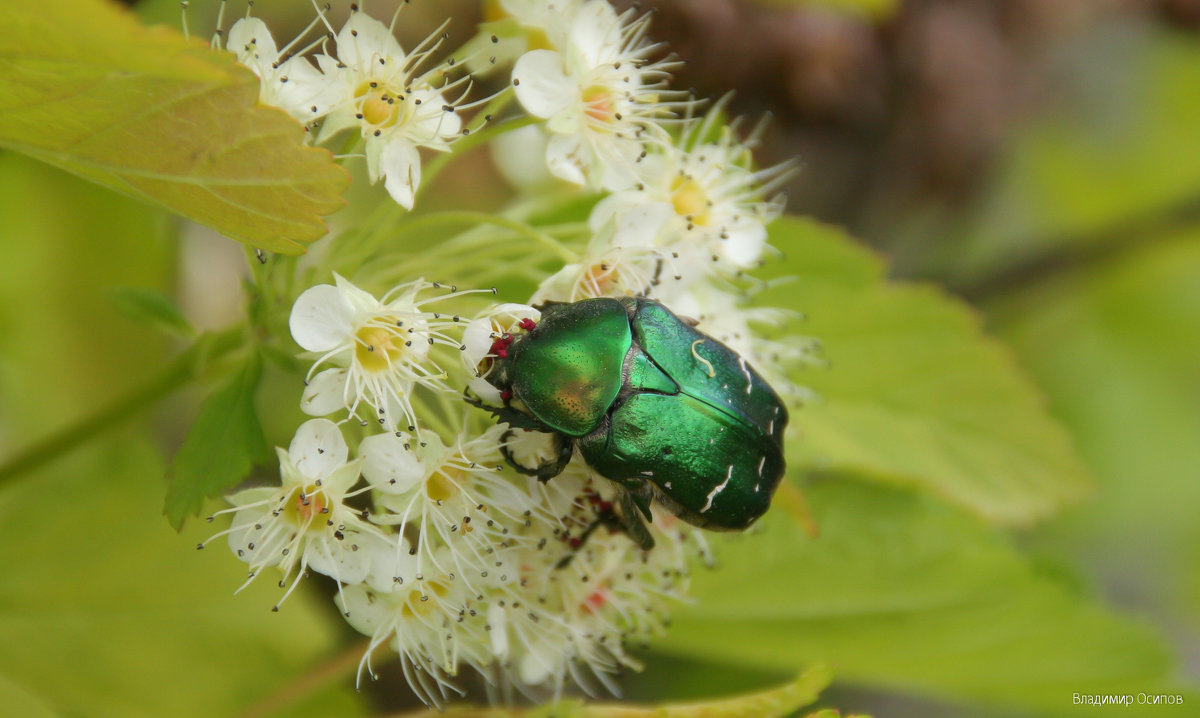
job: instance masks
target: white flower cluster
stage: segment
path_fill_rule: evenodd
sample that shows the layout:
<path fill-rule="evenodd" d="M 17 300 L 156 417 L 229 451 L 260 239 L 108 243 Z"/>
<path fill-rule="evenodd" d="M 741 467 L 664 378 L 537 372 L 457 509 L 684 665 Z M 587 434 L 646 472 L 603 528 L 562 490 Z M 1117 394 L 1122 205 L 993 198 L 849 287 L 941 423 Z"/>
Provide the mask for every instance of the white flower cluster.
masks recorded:
<path fill-rule="evenodd" d="M 691 101 L 667 88 L 671 63 L 645 40 L 645 18 L 617 14 L 605 0 L 499 0 L 511 32 L 502 41 L 489 31 L 490 44 L 525 49 L 512 66 L 512 92 L 535 124 L 498 140 L 534 141 L 550 174 L 599 198 L 588 221 L 590 240 L 575 259 L 543 279 L 528 304 L 501 304 L 461 314 L 467 292 L 415 278 L 378 298 L 341 277 L 307 289 L 295 299 L 289 323 L 291 335 L 312 361 L 300 407 L 315 418 L 301 425 L 287 451 L 279 450 L 281 486 L 246 489 L 231 497 L 229 547 L 249 566 L 249 581 L 270 566 L 281 570 L 285 599 L 309 570 L 338 582 L 337 605 L 351 625 L 371 639 L 361 667 L 373 677 L 372 656 L 385 644 L 398 656 L 409 684 L 427 703 L 441 704 L 464 668 L 476 669 L 494 685 L 558 691 L 566 684 L 614 686 L 612 675 L 639 662 L 625 648 L 662 632 L 670 605 L 686 594 L 689 559 L 709 557 L 703 534 L 656 506 L 651 530 L 656 546 L 643 551 L 612 522 L 616 485 L 594 473 L 578 456 L 546 483 L 509 468 L 505 455 L 529 467 L 555 456 L 548 435 L 498 424 L 460 399 L 464 389 L 488 404 L 504 401 L 487 379 L 495 358 L 541 318 L 537 305 L 595 297 L 654 296 L 766 370 L 780 346 L 756 338 L 749 324 L 778 318 L 769 312 L 750 313 L 739 305 L 740 273 L 759 264 L 766 247 L 766 225 L 782 208 L 771 194 L 788 168 L 753 169 L 748 140 L 739 140 L 720 103 L 697 118 Z M 336 37 L 336 55 L 278 51 L 261 20 L 246 17 L 231 28 L 226 46 L 262 78 L 261 101 L 279 106 L 317 130 L 318 140 L 351 127 L 360 130 L 372 179 L 383 177 L 393 198 L 410 209 L 421 173 L 417 147 L 445 150 L 461 130 L 462 80 L 449 80 L 448 65 L 417 72 L 441 39 L 429 40 L 406 55 L 385 25 L 356 10 Z"/>
<path fill-rule="evenodd" d="M 458 111 L 471 107 L 464 100 L 470 76 L 452 77 L 452 60 L 434 64 L 429 59 L 444 41 L 438 31 L 407 53 L 395 38 L 391 28 L 353 7 L 350 17 L 334 37 L 334 51 L 314 53 L 312 60 L 291 45 L 279 50 L 263 20 L 249 16 L 236 22 L 227 33 L 225 47 L 261 79 L 260 102 L 283 109 L 308 127 L 312 142 L 329 143 L 346 131 L 356 131 L 362 138 L 369 177 L 373 184 L 382 178 L 390 195 L 399 204 L 411 210 L 421 178 L 420 147 L 445 152 L 464 129 Z"/>

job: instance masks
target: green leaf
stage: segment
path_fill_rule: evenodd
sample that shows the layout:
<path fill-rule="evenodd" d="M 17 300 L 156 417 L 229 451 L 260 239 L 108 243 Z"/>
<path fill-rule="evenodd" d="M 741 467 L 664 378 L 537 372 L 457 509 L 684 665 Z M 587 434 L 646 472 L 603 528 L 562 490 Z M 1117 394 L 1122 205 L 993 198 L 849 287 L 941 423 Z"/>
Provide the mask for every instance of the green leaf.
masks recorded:
<path fill-rule="evenodd" d="M 110 290 L 109 297 L 119 312 L 131 320 L 146 324 L 166 333 L 182 337 L 194 337 L 196 332 L 173 301 L 162 292 L 154 289 L 139 287 L 119 287 Z"/>
<path fill-rule="evenodd" d="M 231 237 L 268 250 L 294 254 L 327 231 L 320 216 L 338 210 L 348 177 L 327 151 L 303 146 L 304 128 L 282 111 L 257 105 L 259 80 L 228 53 L 213 51 L 166 28 L 147 28 L 113 5 L 92 0 L 48 0 L 36 3 L 5 3 L 0 8 L 0 128 L 0 146 L 17 150 L 129 195 L 159 205 L 214 228 Z"/>
<path fill-rule="evenodd" d="M 745 716 L 760 718 L 782 718 L 816 701 L 819 693 L 830 683 L 832 673 L 826 666 L 814 666 L 782 686 L 728 698 L 684 703 L 666 703 L 653 706 L 634 706 L 626 704 L 589 704 L 576 700 L 559 701 L 543 707 L 526 709 L 484 708 L 465 706 L 450 707 L 441 714 L 449 718 L 739 718 Z M 411 714 L 412 718 L 427 715 L 428 711 Z"/>
<path fill-rule="evenodd" d="M 1077 435 L 1081 450 L 1096 473 L 1100 489 L 1096 500 L 1065 516 L 1044 534 L 1042 546 L 1067 554 L 1087 565 L 1094 581 L 1156 617 L 1184 652 L 1200 638 L 1200 527 L 1195 511 L 1200 504 L 1200 399 L 1200 227 L 1167 234 L 1153 244 L 1133 249 L 1104 262 L 1084 267 L 987 305 L 998 333 L 1010 341 L 1032 374 L 1047 388 L 1053 409 Z"/>
<path fill-rule="evenodd" d="M 1070 709 L 1072 692 L 1132 693 L 1164 689 L 1169 662 L 1162 645 L 1143 628 L 1120 619 L 1074 591 L 1067 581 L 1030 567 L 999 533 L 929 497 L 839 477 L 810 487 L 809 495 L 821 535 L 811 539 L 786 512 L 776 510 L 765 516 L 763 534 L 723 537 L 718 571 L 699 571 L 692 577 L 695 602 L 674 612 L 672 629 L 654 645 L 658 651 L 771 670 L 819 662 L 837 666 L 839 681 L 955 701 L 1061 712 Z"/>
<path fill-rule="evenodd" d="M 205 499 L 217 496 L 246 478 L 254 465 L 268 459 L 268 449 L 254 404 L 254 398 L 261 374 L 261 361 L 256 352 L 252 354 L 224 386 L 220 387 L 204 401 L 186 439 L 176 455 L 172 465 L 164 512 L 172 525 L 179 529 L 187 515 L 198 513 Z"/>
<path fill-rule="evenodd" d="M 786 260 L 772 271 L 795 279 L 762 292 L 761 304 L 790 307 L 807 315 L 802 332 L 821 341 L 830 366 L 793 373 L 793 380 L 814 390 L 819 398 L 792 415 L 802 440 L 789 449 L 788 464 L 801 473 L 825 470 L 854 472 L 887 483 L 916 487 L 932 492 L 997 523 L 1022 524 L 1050 515 L 1087 492 L 1090 480 L 1064 429 L 1046 414 L 1042 397 L 1017 369 L 1008 350 L 982 333 L 979 319 L 965 306 L 932 287 L 885 281 L 881 262 L 834 229 L 804 220 L 786 217 L 771 225 L 771 242 L 785 253 Z"/>
<path fill-rule="evenodd" d="M 289 685 L 297 676 L 339 654 L 343 626 L 331 603 L 316 592 L 296 591 L 276 614 L 270 611 L 282 591 L 265 575 L 234 596 L 245 577 L 245 567 L 216 541 L 212 550 L 197 552 L 194 546 L 216 530 L 210 524 L 196 524 L 179 536 L 158 519 L 163 463 L 146 440 L 122 437 L 87 447 L 25 482 L 8 486 L 0 494 L 5 523 L 0 539 L 7 570 L 0 572 L 0 630 L 9 649 L 0 653 L 0 691 L 8 714 L 151 718 L 205 718 L 238 715 Z M 361 701 L 354 699 L 352 674 L 330 679 L 341 695 L 339 716 L 361 715 Z"/>

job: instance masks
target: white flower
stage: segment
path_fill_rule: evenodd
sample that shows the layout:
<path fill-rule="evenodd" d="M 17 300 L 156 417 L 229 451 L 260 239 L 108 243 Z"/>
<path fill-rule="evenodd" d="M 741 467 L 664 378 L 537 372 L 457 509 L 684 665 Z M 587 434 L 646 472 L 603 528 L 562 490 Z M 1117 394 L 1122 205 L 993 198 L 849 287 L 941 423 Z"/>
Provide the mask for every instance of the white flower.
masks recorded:
<path fill-rule="evenodd" d="M 615 216 L 646 203 L 665 203 L 672 209 L 666 243 L 679 253 L 694 255 L 703 262 L 711 258 L 722 262 L 721 270 L 727 273 L 756 266 L 760 260 L 767 237 L 766 224 L 781 213 L 783 203 L 779 198 L 767 199 L 766 195 L 790 172 L 790 165 L 780 165 L 756 172 L 751 167 L 750 147 L 733 141 L 730 128 L 724 128 L 722 141 L 697 145 L 687 150 L 670 143 L 651 154 L 638 166 L 638 186 L 609 195 L 597 205 L 589 220 L 594 232 Z"/>
<path fill-rule="evenodd" d="M 371 639 L 359 666 L 359 681 L 365 667 L 372 678 L 376 677 L 369 660 L 376 648 L 388 642 L 399 657 L 404 677 L 418 697 L 429 705 L 441 706 L 451 692 L 460 692 L 450 680 L 458 674 L 462 663 L 482 672 L 492 661 L 485 609 L 476 610 L 476 595 L 457 577 L 432 568 L 425 574 L 420 574 L 391 591 L 383 592 L 364 586 L 348 586 L 334 599 L 350 625 Z"/>
<path fill-rule="evenodd" d="M 463 81 L 446 80 L 447 66 L 438 66 L 422 71 L 419 66 L 441 41 L 433 34 L 410 53 L 405 52 L 388 27 L 363 13 L 354 11 L 336 37 L 336 58 L 321 54 L 316 57 L 317 63 L 338 89 L 339 100 L 324 122 L 320 136 L 322 141 L 345 129 L 357 129 L 364 139 L 369 178 L 373 184 L 383 177 L 387 190 L 396 202 L 408 209 L 412 209 L 421 174 L 418 146 L 444 152 L 463 129 L 457 111 L 464 97 L 449 97 L 448 93 L 458 92 Z"/>
<path fill-rule="evenodd" d="M 313 419 L 300 426 L 287 450 L 277 449 L 280 464 L 281 486 L 245 489 L 227 499 L 235 507 L 218 513 L 234 513 L 230 528 L 209 539 L 226 534 L 231 551 L 250 566 L 247 584 L 264 568 L 276 566 L 283 572 L 282 587 L 293 573 L 296 577 L 279 603 L 288 597 L 308 568 L 330 576 L 341 583 L 358 583 L 366 577 L 369 566 L 368 551 L 359 551 L 360 545 L 377 537 L 377 531 L 361 518 L 357 510 L 344 504 L 349 492 L 358 479 L 361 460 L 348 461 L 348 447 L 337 426 L 326 419 Z"/>
<path fill-rule="evenodd" d="M 260 102 L 283 109 L 305 125 L 322 117 L 337 98 L 329 81 L 304 57 L 297 54 L 281 61 L 282 54 L 277 48 L 270 32 L 262 20 L 252 17 L 239 19 L 230 29 L 226 41 L 226 49 L 235 54 L 239 63 L 251 69 L 260 79 Z"/>
<path fill-rule="evenodd" d="M 435 343 L 459 348 L 460 344 L 441 332 L 441 328 L 454 324 L 457 318 L 443 319 L 440 314 L 421 310 L 422 304 L 442 298 L 417 299 L 421 290 L 435 286 L 419 281 L 397 287 L 380 300 L 335 274 L 335 285 L 319 284 L 304 291 L 294 303 L 289 322 L 292 336 L 303 349 L 320 354 L 309 373 L 309 381 L 301 405 L 311 415 L 325 415 L 343 408 L 355 417 L 362 402 L 370 406 L 383 426 L 391 431 L 401 424 L 415 430 L 417 423 L 409 397 L 415 385 L 437 390 L 452 391 L 444 382 L 445 374 L 429 355 Z M 325 364 L 336 365 L 314 375 Z"/>
<path fill-rule="evenodd" d="M 364 476 L 376 493 L 372 520 L 381 525 L 396 526 L 400 535 L 412 536 L 417 570 L 453 573 L 472 589 L 511 584 L 517 580 L 519 564 L 505 559 L 525 542 L 513 529 L 550 520 L 538 504 L 539 494 L 524 476 L 516 483 L 500 473 L 503 461 L 499 448 L 505 426 L 494 426 L 475 438 L 459 440 L 454 447 L 446 447 L 431 434 L 421 443 L 405 435 L 379 434 L 363 441 Z"/>
<path fill-rule="evenodd" d="M 546 127 L 552 134 L 546 150 L 546 162 L 552 174 L 570 182 L 613 190 L 632 185 L 636 163 L 644 150 L 640 139 L 645 130 L 686 102 L 670 101 L 665 86 L 673 62 L 647 59 L 658 47 L 644 43 L 645 18 L 626 24 L 605 0 L 588 0 L 569 10 L 563 21 L 567 27 L 555 50 L 535 48 L 518 59 L 512 71 L 517 98 L 528 113 L 546 120 Z"/>
<path fill-rule="evenodd" d="M 613 218 L 591 239 L 583 257 L 578 262 L 570 263 L 542 282 L 531 301 L 532 305 L 549 301 L 573 302 L 592 297 L 621 297 L 647 294 L 663 280 L 680 281 L 684 276 L 678 265 L 679 257 L 662 246 L 661 234 L 671 213 L 670 207 L 663 202 L 634 207 Z"/>
<path fill-rule="evenodd" d="M 524 304 L 506 303 L 489 308 L 483 314 L 467 323 L 463 333 L 463 344 L 465 348 L 461 353 L 463 364 L 469 375 L 468 387 L 473 394 L 486 403 L 499 404 L 502 400 L 499 391 L 485 380 L 492 368 L 491 358 L 505 355 L 508 343 L 514 333 L 530 330 L 540 318 L 540 312 L 532 307 Z"/>

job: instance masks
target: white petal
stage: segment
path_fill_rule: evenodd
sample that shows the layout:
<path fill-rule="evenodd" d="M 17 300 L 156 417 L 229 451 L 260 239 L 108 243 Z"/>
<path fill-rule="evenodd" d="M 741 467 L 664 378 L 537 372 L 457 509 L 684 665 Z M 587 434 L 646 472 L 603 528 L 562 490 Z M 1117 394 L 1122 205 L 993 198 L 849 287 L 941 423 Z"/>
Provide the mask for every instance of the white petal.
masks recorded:
<path fill-rule="evenodd" d="M 416 453 L 417 443 L 407 436 L 399 437 L 390 433 L 372 435 L 362 441 L 360 448 L 364 461 L 362 469 L 363 475 L 372 487 L 384 493 L 393 494 L 405 493 L 420 483 L 427 474 L 424 464 Z"/>
<path fill-rule="evenodd" d="M 546 151 L 547 137 L 540 126 L 531 125 L 497 135 L 488 145 L 491 152 L 494 164 L 509 183 L 518 188 L 531 189 L 554 181 L 544 162 L 530 161 L 530 158 L 544 157 Z"/>
<path fill-rule="evenodd" d="M 492 654 L 502 660 L 507 657 L 508 647 L 507 616 L 504 607 L 497 602 L 493 602 L 489 607 L 487 615 L 488 623 L 491 627 L 490 633 Z"/>
<path fill-rule="evenodd" d="M 515 92 L 519 102 L 532 115 L 543 118 L 550 118 L 579 100 L 579 88 L 577 82 L 566 75 L 562 58 L 558 53 L 550 50 L 534 50 L 525 54 L 515 63 L 512 75 L 515 83 Z"/>
<path fill-rule="evenodd" d="M 645 203 L 646 199 L 645 192 L 625 191 L 612 194 L 605 197 L 595 205 L 588 219 L 589 228 L 594 234 L 600 232 L 606 223 L 614 219 L 619 214 L 636 205 Z"/>
<path fill-rule="evenodd" d="M 744 268 L 752 267 L 760 260 L 767 237 L 766 227 L 757 222 L 746 222 L 739 226 L 727 231 L 727 239 L 718 239 L 719 245 L 725 258 L 736 266 Z"/>
<path fill-rule="evenodd" d="M 615 232 L 612 241 L 613 246 L 630 247 L 647 247 L 654 246 L 662 227 L 675 215 L 672 206 L 664 202 L 655 202 L 633 206 L 617 216 Z"/>
<path fill-rule="evenodd" d="M 468 380 L 468 387 L 473 394 L 481 400 L 484 404 L 493 405 L 498 405 L 502 404 L 501 392 L 489 383 L 485 379 L 473 377 Z"/>
<path fill-rule="evenodd" d="M 553 135 L 548 142 L 546 152 L 546 162 L 551 174 L 566 181 L 579 185 L 587 185 L 587 171 L 591 164 L 591 153 L 578 135 Z"/>
<path fill-rule="evenodd" d="M 358 287 L 335 271 L 334 276 L 336 286 L 356 313 L 365 314 L 379 311 L 382 306 L 378 299 L 368 292 Z"/>
<path fill-rule="evenodd" d="M 272 96 L 274 100 L 273 104 L 287 111 L 304 124 L 323 117 L 340 99 L 340 89 L 332 80 L 321 73 L 305 58 L 296 56 L 284 62 L 278 69 L 278 75 L 288 78 L 286 82 L 274 81 Z"/>
<path fill-rule="evenodd" d="M 310 351 L 325 352 L 351 341 L 353 309 L 342 292 L 332 285 L 322 284 L 308 288 L 298 297 L 293 307 L 289 320 L 291 334 L 299 346 Z"/>
<path fill-rule="evenodd" d="M 408 591 L 417 572 L 417 557 L 411 554 L 408 541 L 401 536 L 377 536 L 373 534 L 363 534 L 358 543 L 360 552 L 365 552 L 370 561 L 370 568 L 364 580 L 371 588 L 381 593 L 389 593 L 397 591 Z"/>
<path fill-rule="evenodd" d="M 363 586 L 355 585 L 346 585 L 335 598 L 335 602 L 350 625 L 364 635 L 374 637 L 379 631 L 384 630 L 392 624 L 398 607 Z"/>
<path fill-rule="evenodd" d="M 375 70 L 380 57 L 390 63 L 402 63 L 405 53 L 387 26 L 362 12 L 353 12 L 337 36 L 337 57 L 343 64 L 365 70 L 369 68 Z"/>
<path fill-rule="evenodd" d="M 242 509 L 235 512 L 231 526 L 232 530 L 228 536 L 228 544 L 232 552 L 241 560 L 255 567 L 277 565 L 283 558 L 282 550 L 291 538 L 292 532 L 279 530 L 273 525 L 280 520 L 272 515 L 272 509 L 276 508 L 275 504 Z"/>
<path fill-rule="evenodd" d="M 442 148 L 447 147 L 443 138 L 452 139 L 461 132 L 462 123 L 458 113 L 442 109 L 450 104 L 439 91 L 416 91 L 408 101 L 420 101 L 421 108 L 411 125 L 404 129 L 404 134 L 417 144 Z"/>
<path fill-rule="evenodd" d="M 615 61 L 620 57 L 621 41 L 621 30 L 619 18 L 614 8 L 605 0 L 594 0 L 585 4 L 574 17 L 571 27 L 568 41 L 583 67 L 589 69 Z"/>
<path fill-rule="evenodd" d="M 311 419 L 299 427 L 288 449 L 288 456 L 302 475 L 311 479 L 324 479 L 348 461 L 348 448 L 340 430 L 336 424 L 326 419 Z"/>
<path fill-rule="evenodd" d="M 536 643 L 526 644 L 527 653 L 522 660 L 519 669 L 520 678 L 526 685 L 537 685 L 543 682 L 562 668 L 564 655 L 562 646 L 551 646 L 548 640 L 543 640 Z"/>
<path fill-rule="evenodd" d="M 568 264 L 542 282 L 530 300 L 530 304 L 539 305 L 549 301 L 568 302 L 572 301 L 571 295 L 583 266 L 579 264 Z"/>
<path fill-rule="evenodd" d="M 304 388 L 300 404 L 302 411 L 311 416 L 325 416 L 339 410 L 347 408 L 345 396 L 348 373 L 346 369 L 335 368 L 322 371 L 312 378 Z"/>
<path fill-rule="evenodd" d="M 341 502 L 345 494 L 357 483 L 361 473 L 362 459 L 358 458 L 336 468 L 322 478 L 322 485 L 325 492 L 334 500 Z"/>
<path fill-rule="evenodd" d="M 469 321 L 462 334 L 462 344 L 467 348 L 460 353 L 464 364 L 472 372 L 488 353 L 493 342 L 491 335 L 493 331 L 493 325 L 491 320 L 487 318 L 480 318 Z"/>
<path fill-rule="evenodd" d="M 359 584 L 366 578 L 371 563 L 369 553 L 359 550 L 358 541 L 362 534 L 346 532 L 340 540 L 326 532 L 309 542 L 305 549 L 305 557 L 310 569 L 331 577 L 345 584 Z"/>
<path fill-rule="evenodd" d="M 240 63 L 249 66 L 257 72 L 264 67 L 269 69 L 279 56 L 275 43 L 267 26 L 260 18 L 246 17 L 239 20 L 229 29 L 226 42 L 226 49 L 236 54 Z"/>
<path fill-rule="evenodd" d="M 380 160 L 380 170 L 385 179 L 385 186 L 388 192 L 396 202 L 407 209 L 412 209 L 415 198 L 415 193 L 419 185 L 421 169 L 419 154 L 415 146 L 405 140 L 394 140 L 384 146 Z"/>

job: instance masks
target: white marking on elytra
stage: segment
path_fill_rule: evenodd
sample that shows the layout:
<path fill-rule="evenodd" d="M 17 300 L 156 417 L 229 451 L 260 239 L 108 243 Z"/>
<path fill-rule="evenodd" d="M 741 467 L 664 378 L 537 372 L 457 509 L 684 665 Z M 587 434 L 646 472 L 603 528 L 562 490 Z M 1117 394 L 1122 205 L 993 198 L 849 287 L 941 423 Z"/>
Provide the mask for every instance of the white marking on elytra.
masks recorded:
<path fill-rule="evenodd" d="M 765 463 L 765 455 L 761 457 L 760 456 L 760 460 L 758 464 L 757 471 L 758 476 L 761 478 L 762 476 Z"/>
<path fill-rule="evenodd" d="M 769 434 L 774 434 L 775 432 L 775 421 L 776 420 L 772 419 L 769 422 Z"/>
<path fill-rule="evenodd" d="M 707 375 L 710 379 L 715 377 L 715 370 L 712 364 L 698 353 L 696 349 L 697 345 L 701 344 L 706 340 L 702 339 L 694 341 L 691 345 L 691 352 L 694 358 L 705 366 Z"/>
<path fill-rule="evenodd" d="M 664 486 L 667 490 L 671 490 L 672 488 L 672 482 L 668 481 L 666 482 L 665 482 Z"/>
<path fill-rule="evenodd" d="M 745 391 L 746 395 L 750 395 L 752 386 L 752 378 L 749 372 L 744 358 L 740 356 L 738 362 L 741 370 L 747 380 L 747 383 Z M 778 407 L 776 407 L 776 412 L 778 411 Z"/>
<path fill-rule="evenodd" d="M 707 501 L 705 506 L 700 511 L 700 513 L 704 513 L 711 509 L 714 498 L 724 490 L 731 479 L 732 473 L 734 467 L 731 463 L 728 467 L 726 479 L 707 494 Z"/>

